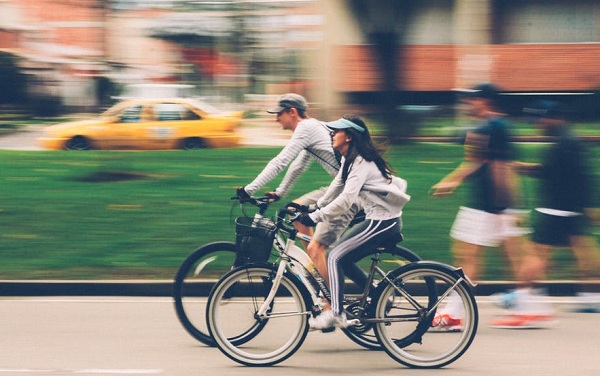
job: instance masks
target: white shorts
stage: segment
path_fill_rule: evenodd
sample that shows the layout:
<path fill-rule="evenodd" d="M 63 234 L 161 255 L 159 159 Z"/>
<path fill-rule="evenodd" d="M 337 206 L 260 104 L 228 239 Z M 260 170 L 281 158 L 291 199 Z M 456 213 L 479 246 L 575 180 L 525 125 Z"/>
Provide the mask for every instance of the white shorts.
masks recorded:
<path fill-rule="evenodd" d="M 495 247 L 500 245 L 502 241 L 508 238 L 526 235 L 532 231 L 529 228 L 521 226 L 520 222 L 528 212 L 509 209 L 497 214 L 487 212 L 466 207 L 461 206 L 450 232 L 450 236 L 455 239 L 466 243 L 489 247 Z"/>

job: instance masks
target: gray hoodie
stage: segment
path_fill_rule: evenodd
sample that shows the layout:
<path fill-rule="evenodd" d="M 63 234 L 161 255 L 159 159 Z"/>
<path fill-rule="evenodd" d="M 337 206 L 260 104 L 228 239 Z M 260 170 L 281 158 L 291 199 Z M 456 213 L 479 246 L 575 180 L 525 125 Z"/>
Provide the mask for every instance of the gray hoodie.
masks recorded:
<path fill-rule="evenodd" d="M 384 178 L 375 163 L 364 160 L 361 156 L 357 156 L 350 170 L 345 185 L 342 181 L 342 170 L 340 170 L 328 188 L 324 196 L 318 201 L 317 205 L 320 209 L 310 214 L 311 219 L 316 222 L 320 222 L 326 219 L 330 220 L 339 216 L 350 208 L 352 204 L 356 202 L 364 209 L 367 219 L 383 220 L 401 217 L 403 207 L 411 198 L 406 193 L 407 181 L 393 175 L 392 180 Z"/>

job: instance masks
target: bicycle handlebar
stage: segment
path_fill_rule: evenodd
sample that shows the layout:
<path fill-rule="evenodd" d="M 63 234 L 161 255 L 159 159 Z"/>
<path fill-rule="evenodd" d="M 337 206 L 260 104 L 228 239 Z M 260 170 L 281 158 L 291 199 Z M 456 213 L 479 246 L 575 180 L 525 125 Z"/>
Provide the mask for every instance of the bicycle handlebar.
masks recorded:
<path fill-rule="evenodd" d="M 237 196 L 234 196 L 229 199 L 234 200 L 236 200 L 241 204 L 248 202 L 253 205 L 259 208 L 259 214 L 263 215 L 267 210 L 270 204 L 270 197 L 268 196 L 250 196 L 246 199 L 243 199 Z"/>
<path fill-rule="evenodd" d="M 276 223 L 278 227 L 291 234 L 298 232 L 291 224 L 298 219 L 304 210 L 304 206 L 294 202 L 290 202 L 277 210 L 277 219 Z M 231 200 L 237 200 L 240 204 L 249 203 L 257 207 L 259 215 L 264 215 L 271 203 L 271 196 L 250 196 L 246 199 L 243 199 L 237 196 L 230 197 Z M 285 219 L 286 215 L 291 217 L 289 219 Z"/>
<path fill-rule="evenodd" d="M 297 230 L 291 224 L 295 221 L 301 216 L 302 212 L 302 205 L 293 202 L 289 202 L 277 211 L 277 223 L 278 227 L 283 228 L 286 232 L 291 233 L 297 233 Z M 286 214 L 291 217 L 287 221 L 285 218 Z"/>

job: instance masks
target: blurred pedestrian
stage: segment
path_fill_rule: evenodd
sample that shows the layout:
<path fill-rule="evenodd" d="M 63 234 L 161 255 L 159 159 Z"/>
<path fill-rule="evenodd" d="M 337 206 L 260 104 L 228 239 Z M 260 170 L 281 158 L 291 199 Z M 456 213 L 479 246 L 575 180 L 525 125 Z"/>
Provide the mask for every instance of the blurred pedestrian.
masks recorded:
<path fill-rule="evenodd" d="M 569 247 L 576 258 L 580 279 L 598 278 L 600 274 L 600 255 L 595 237 L 590 234 L 590 224 L 600 224 L 600 218 L 597 207 L 598 195 L 583 143 L 573 134 L 566 120 L 566 109 L 561 103 L 553 101 L 538 101 L 524 111 L 534 117 L 536 125 L 544 134 L 550 138 L 552 143 L 543 156 L 542 163 L 529 163 L 519 162 L 515 164 L 519 172 L 535 177 L 539 179 L 539 206 L 534 211 L 532 217 L 533 231 L 531 239 L 533 244 L 525 258 L 519 272 L 519 279 L 523 285 L 502 300 L 511 307 L 511 314 L 492 322 L 493 327 L 508 328 L 532 328 L 546 326 L 556 321 L 551 306 L 533 289 L 535 280 L 545 279 L 553 247 Z"/>
<path fill-rule="evenodd" d="M 432 195 L 438 197 L 450 195 L 465 181 L 469 181 L 472 189 L 468 205 L 460 208 L 450 232 L 451 240 L 451 249 L 457 266 L 461 266 L 466 275 L 474 280 L 478 280 L 482 274 L 483 264 L 482 250 L 486 247 L 502 246 L 511 266 L 511 272 L 516 272 L 521 256 L 521 247 L 526 239 L 527 230 L 519 225 L 523 215 L 516 209 L 520 196 L 518 178 L 512 167 L 515 156 L 515 151 L 511 141 L 508 124 L 496 107 L 500 91 L 498 87 L 490 83 L 484 83 L 469 89 L 459 90 L 464 96 L 469 112 L 477 121 L 477 127 L 467 133 L 464 142 L 464 159 L 458 167 L 431 188 Z M 439 310 L 433 324 L 436 330 L 460 330 L 462 326 L 461 320 L 462 312 L 452 303 L 456 300 L 450 295 L 447 304 Z"/>
<path fill-rule="evenodd" d="M 276 106 L 266 111 L 276 115 L 276 120 L 284 130 L 289 130 L 293 132 L 289 141 L 276 157 L 270 160 L 263 170 L 252 182 L 245 186 L 237 189 L 236 193 L 239 198 L 244 199 L 253 194 L 287 168 L 285 175 L 278 187 L 273 191 L 265 193 L 272 201 L 276 201 L 286 196 L 299 176 L 308 169 L 313 160 L 319 163 L 332 178 L 336 176 L 340 168 L 340 158 L 334 151 L 329 129 L 319 120 L 309 117 L 307 113 L 307 101 L 303 96 L 293 93 L 288 93 L 280 96 Z M 325 220 L 317 226 L 311 240 L 307 245 L 306 249 L 316 268 L 327 282 L 327 275 L 326 252 L 327 248 L 336 241 L 359 210 L 358 206 L 354 204 L 345 212 L 338 217 Z M 325 194 L 326 186 L 308 193 L 293 201 L 307 207 L 315 204 Z M 357 266 L 346 272 L 355 283 L 366 283 L 366 276 Z M 295 222 L 296 226 L 301 233 L 312 234 L 312 227 Z"/>

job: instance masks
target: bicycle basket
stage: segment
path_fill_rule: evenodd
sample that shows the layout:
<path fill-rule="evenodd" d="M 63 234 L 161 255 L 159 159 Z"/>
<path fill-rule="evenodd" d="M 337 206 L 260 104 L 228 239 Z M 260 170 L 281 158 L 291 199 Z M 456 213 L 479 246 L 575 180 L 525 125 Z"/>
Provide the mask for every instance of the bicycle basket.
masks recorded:
<path fill-rule="evenodd" d="M 235 263 L 238 266 L 248 263 L 259 263 L 266 262 L 270 255 L 276 231 L 276 226 L 274 222 L 266 218 L 259 220 L 256 224 L 253 217 L 238 217 L 236 220 L 236 241 L 237 255 Z"/>

